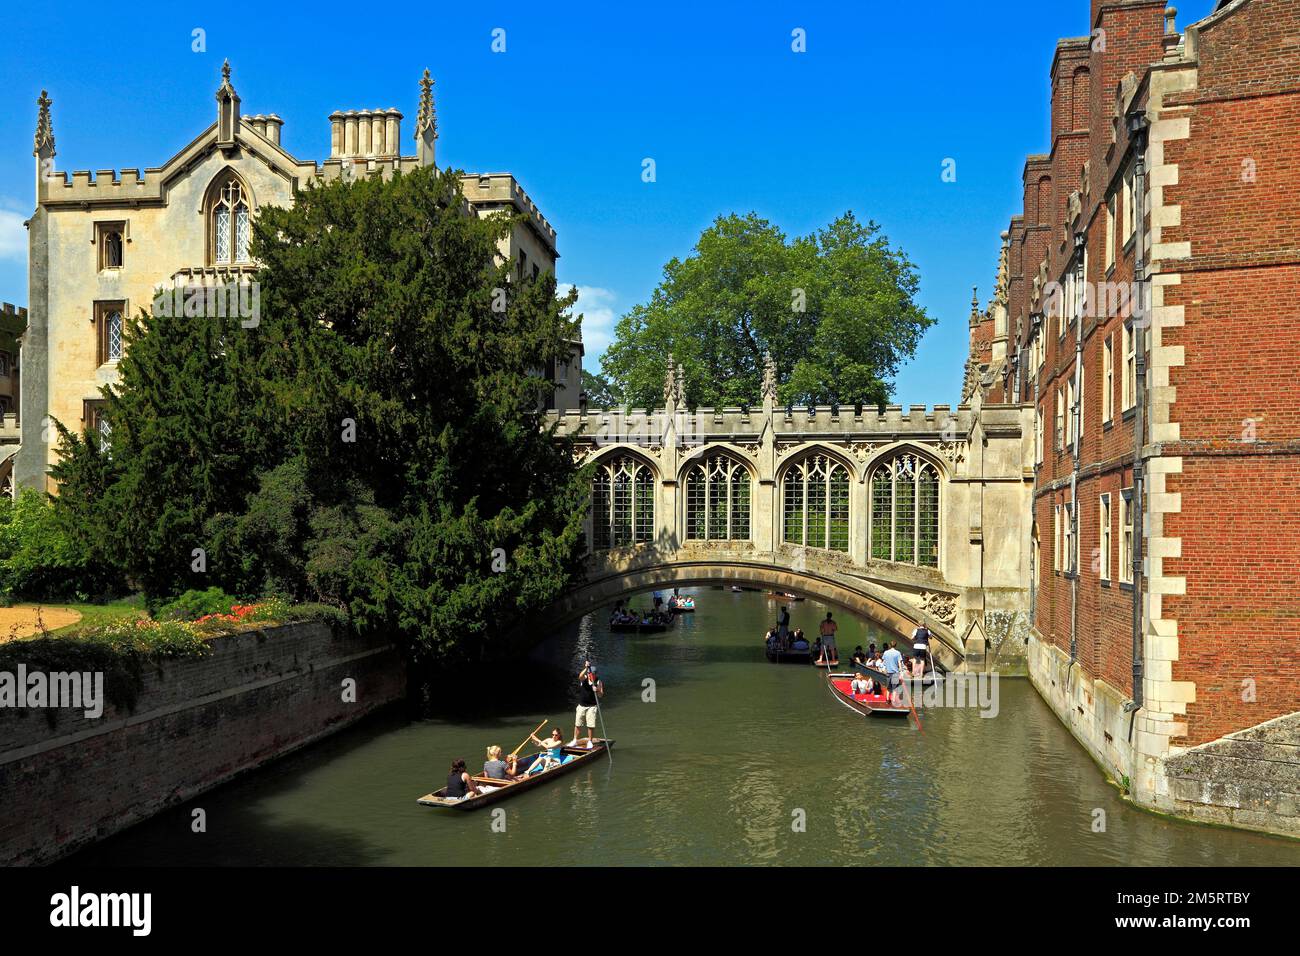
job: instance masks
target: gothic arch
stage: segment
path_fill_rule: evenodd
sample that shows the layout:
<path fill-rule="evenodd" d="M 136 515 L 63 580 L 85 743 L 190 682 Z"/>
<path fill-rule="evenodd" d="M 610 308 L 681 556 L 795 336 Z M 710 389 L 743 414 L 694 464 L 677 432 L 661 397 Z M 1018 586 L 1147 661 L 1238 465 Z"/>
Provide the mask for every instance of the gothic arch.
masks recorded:
<path fill-rule="evenodd" d="M 583 462 L 583 466 L 604 461 L 612 457 L 628 456 L 639 459 L 641 463 L 650 468 L 657 482 L 663 479 L 660 465 L 656 458 L 642 446 L 633 444 L 621 443 L 601 447 L 595 451 Z"/>
<path fill-rule="evenodd" d="M 590 463 L 595 466 L 591 481 L 589 521 L 590 535 L 588 541 L 590 551 L 604 551 L 616 548 L 654 543 L 657 532 L 657 501 L 660 482 L 658 469 L 654 462 L 640 450 L 630 446 L 615 446 L 599 452 Z"/>
<path fill-rule="evenodd" d="M 818 443 L 809 443 L 786 457 L 776 474 L 776 484 L 779 491 L 779 512 L 772 517 L 779 522 L 779 539 L 783 544 L 844 553 L 850 553 L 853 511 L 851 490 L 857 475 L 856 468 L 845 455 Z"/>
<path fill-rule="evenodd" d="M 689 470 L 700 462 L 720 452 L 724 452 L 745 466 L 752 480 L 759 481 L 759 466 L 753 455 L 734 443 L 719 441 L 711 441 L 695 454 L 683 454 L 676 477 L 679 484 L 683 482 Z"/>
<path fill-rule="evenodd" d="M 753 537 L 756 490 L 758 483 L 758 470 L 748 456 L 719 443 L 685 462 L 678 473 L 679 501 L 678 527 L 684 541 L 751 541 Z"/>
<path fill-rule="evenodd" d="M 862 466 L 862 480 L 866 480 L 877 465 L 886 459 L 903 452 L 909 452 L 925 459 L 938 470 L 943 483 L 947 483 L 953 478 L 952 469 L 942 455 L 938 454 L 934 447 L 907 440 L 901 440 L 886 445 L 872 453 Z"/>
<path fill-rule="evenodd" d="M 204 194 L 201 212 L 204 221 L 205 241 L 205 263 L 209 265 L 236 265 L 252 263 L 247 254 L 241 255 L 239 247 L 243 244 L 245 252 L 251 239 L 251 223 L 257 208 L 256 198 L 246 179 L 230 165 L 225 165 L 211 180 Z M 228 208 L 229 214 L 224 241 L 220 236 L 221 226 L 217 218 L 222 207 Z M 245 208 L 242 221 L 238 208 L 241 203 Z M 233 184 L 237 189 L 237 195 L 231 195 L 229 189 Z M 247 238 L 241 238 L 241 231 Z"/>
<path fill-rule="evenodd" d="M 867 472 L 867 553 L 871 560 L 939 570 L 943 564 L 943 539 L 942 516 L 945 510 L 948 475 L 935 457 L 926 450 L 907 442 L 901 442 L 873 458 Z"/>
<path fill-rule="evenodd" d="M 779 483 L 783 480 L 785 471 L 811 454 L 822 454 L 835 460 L 846 468 L 852 481 L 860 481 L 862 473 L 856 460 L 843 450 L 819 441 L 809 441 L 790 448 L 782 455 L 775 474 L 775 480 Z"/>

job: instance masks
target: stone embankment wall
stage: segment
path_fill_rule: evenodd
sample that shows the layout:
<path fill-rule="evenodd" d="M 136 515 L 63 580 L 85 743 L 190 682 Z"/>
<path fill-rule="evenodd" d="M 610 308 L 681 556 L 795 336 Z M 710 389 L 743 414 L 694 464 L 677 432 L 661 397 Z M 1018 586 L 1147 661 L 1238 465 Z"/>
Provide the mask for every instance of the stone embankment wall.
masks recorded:
<path fill-rule="evenodd" d="M 213 639 L 211 654 L 203 658 L 169 661 L 148 670 L 133 709 L 128 713 L 107 705 L 99 719 L 87 719 L 81 711 L 0 709 L 0 865 L 40 864 L 59 858 L 336 731 L 405 695 L 405 675 L 400 653 L 390 644 L 336 636 L 323 624 L 312 621 Z M 345 693 L 348 680 L 355 681 L 355 694 Z"/>

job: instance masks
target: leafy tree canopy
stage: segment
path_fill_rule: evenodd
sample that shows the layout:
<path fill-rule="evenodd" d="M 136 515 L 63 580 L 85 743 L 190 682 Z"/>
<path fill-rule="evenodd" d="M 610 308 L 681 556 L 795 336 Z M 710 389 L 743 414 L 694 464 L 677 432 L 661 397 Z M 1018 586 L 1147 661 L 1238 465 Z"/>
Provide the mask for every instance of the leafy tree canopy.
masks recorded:
<path fill-rule="evenodd" d="M 582 389 L 586 393 L 589 406 L 596 408 L 612 408 L 620 406 L 622 402 L 621 396 L 616 386 L 604 375 L 600 373 L 594 373 L 584 368 L 582 372 Z"/>
<path fill-rule="evenodd" d="M 765 352 L 770 352 L 777 367 L 779 399 L 783 403 L 886 404 L 892 391 L 891 381 L 903 361 L 912 356 L 923 332 L 933 322 L 915 301 L 920 279 L 904 252 L 892 247 L 875 222 L 861 223 L 848 211 L 814 235 L 789 240 L 776 226 L 754 214 L 720 216 L 700 237 L 690 257 L 669 261 L 651 298 L 622 317 L 602 361 L 603 370 L 630 407 L 653 407 L 660 404 L 667 359 L 670 352 L 685 375 L 688 405 L 733 406 L 759 402 Z"/>

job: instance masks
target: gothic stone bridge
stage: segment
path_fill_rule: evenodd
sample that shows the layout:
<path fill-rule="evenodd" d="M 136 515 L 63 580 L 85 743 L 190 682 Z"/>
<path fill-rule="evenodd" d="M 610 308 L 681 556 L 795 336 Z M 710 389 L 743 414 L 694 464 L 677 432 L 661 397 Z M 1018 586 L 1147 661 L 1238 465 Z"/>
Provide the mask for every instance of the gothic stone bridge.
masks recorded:
<path fill-rule="evenodd" d="M 761 409 L 679 407 L 680 389 L 667 388 L 663 410 L 571 410 L 551 415 L 560 433 L 574 437 L 579 461 L 594 464 L 586 581 L 552 609 L 560 620 L 581 616 L 628 593 L 656 586 L 734 584 L 797 590 L 852 609 L 903 635 L 923 620 L 937 636 L 945 664 L 982 667 L 987 660 L 989 621 L 1012 619 L 1027 606 L 1025 582 L 1031 580 L 1030 493 L 1033 459 L 1032 411 L 1016 406 L 968 405 L 908 408 L 777 407 L 769 392 Z"/>

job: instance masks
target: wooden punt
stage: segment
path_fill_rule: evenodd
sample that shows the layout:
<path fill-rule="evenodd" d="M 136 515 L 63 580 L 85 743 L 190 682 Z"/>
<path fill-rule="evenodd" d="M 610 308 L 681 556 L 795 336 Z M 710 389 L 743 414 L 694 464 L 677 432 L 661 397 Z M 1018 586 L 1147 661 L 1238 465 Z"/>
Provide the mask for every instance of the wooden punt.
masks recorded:
<path fill-rule="evenodd" d="M 766 655 L 769 662 L 777 663 L 800 664 L 806 665 L 812 662 L 812 650 L 778 650 L 768 645 L 766 649 Z"/>
<path fill-rule="evenodd" d="M 804 602 L 806 598 L 791 592 L 769 591 L 767 596 L 792 602 Z"/>
<path fill-rule="evenodd" d="M 680 603 L 676 603 L 670 598 L 666 608 L 670 613 L 692 613 L 696 610 L 695 603 L 693 598 L 680 598 Z"/>
<path fill-rule="evenodd" d="M 597 739 L 590 750 L 580 747 L 563 747 L 562 754 L 574 758 L 556 767 L 531 775 L 522 780 L 504 781 L 479 775 L 471 776 L 476 785 L 496 788 L 488 792 L 460 799 L 448 799 L 444 797 L 446 787 L 417 799 L 421 805 L 445 809 L 464 810 L 474 810 L 541 785 L 575 769 L 579 766 L 594 761 L 612 749 L 615 741 Z M 525 770 L 542 755 L 536 754 L 520 759 L 519 767 Z"/>
<path fill-rule="evenodd" d="M 863 694 L 852 694 L 851 683 L 855 675 L 850 673 L 828 673 L 827 682 L 834 697 L 841 703 L 853 710 L 866 716 L 907 716 L 910 712 L 909 707 L 893 707 L 887 693 Z"/>

